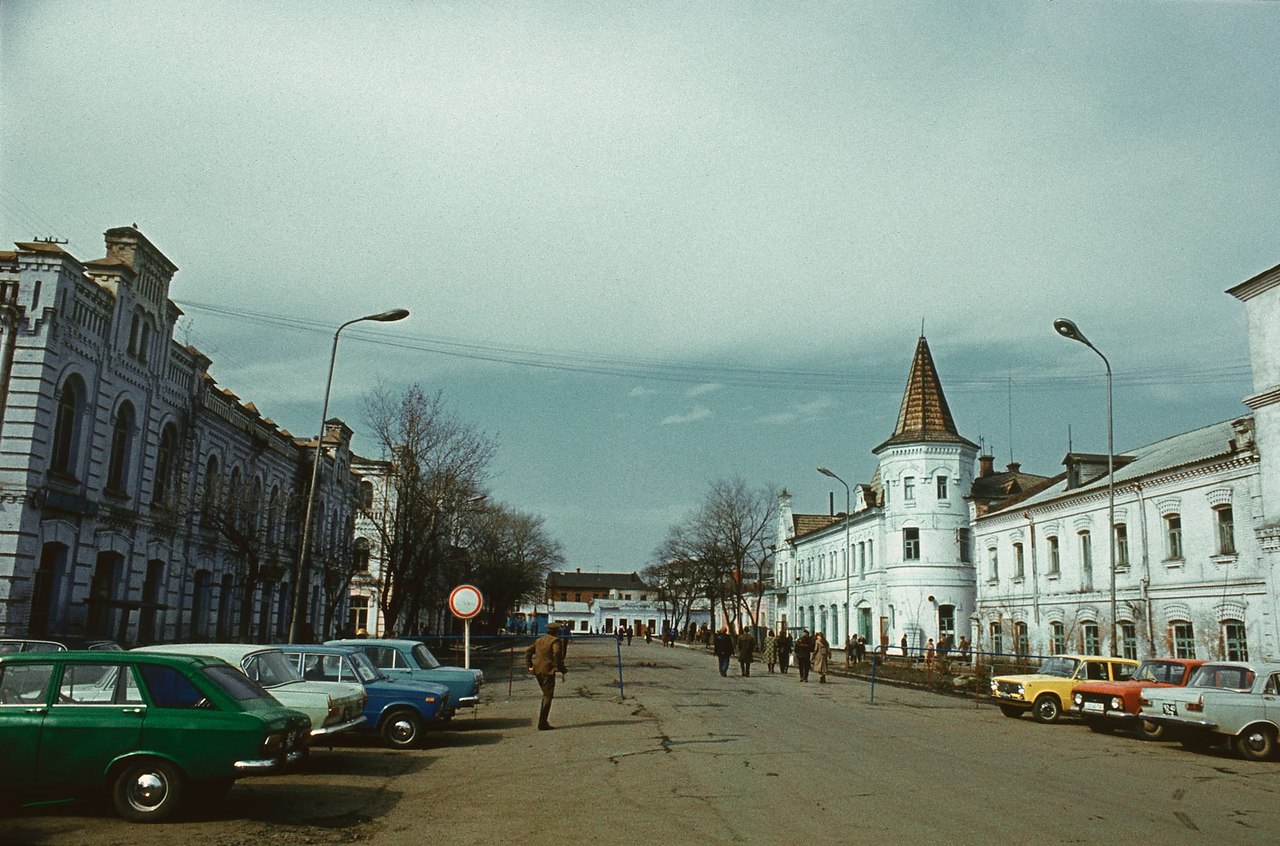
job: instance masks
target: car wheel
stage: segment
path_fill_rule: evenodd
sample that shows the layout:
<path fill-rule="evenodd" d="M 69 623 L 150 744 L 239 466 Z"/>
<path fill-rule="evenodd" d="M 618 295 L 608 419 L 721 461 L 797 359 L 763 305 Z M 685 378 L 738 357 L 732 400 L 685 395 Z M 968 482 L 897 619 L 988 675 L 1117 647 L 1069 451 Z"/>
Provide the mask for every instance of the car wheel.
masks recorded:
<path fill-rule="evenodd" d="M 132 822 L 159 822 L 171 816 L 181 802 L 183 788 L 182 775 L 173 765 L 157 759 L 129 762 L 117 772 L 112 787 L 112 795 L 115 807 L 121 817 Z"/>
<path fill-rule="evenodd" d="M 1024 710 L 1015 706 L 1001 704 L 999 707 L 1000 712 L 1005 716 L 1011 718 L 1015 718 L 1020 717 Z"/>
<path fill-rule="evenodd" d="M 1035 700 L 1032 709 L 1032 716 L 1038 722 L 1047 724 L 1056 723 L 1061 714 L 1061 706 L 1057 697 L 1050 694 L 1043 694 Z"/>
<path fill-rule="evenodd" d="M 1237 753 L 1246 760 L 1263 761 L 1270 759 L 1276 751 L 1276 735 L 1273 729 L 1266 726 L 1254 726 L 1247 729 L 1233 740 Z"/>
<path fill-rule="evenodd" d="M 1145 720 L 1139 719 L 1135 728 L 1135 733 L 1137 737 L 1143 740 L 1154 741 L 1164 738 L 1166 734 L 1166 727 L 1160 724 Z"/>
<path fill-rule="evenodd" d="M 406 709 L 402 709 L 389 714 L 384 720 L 381 727 L 381 733 L 385 742 L 393 748 L 409 748 L 415 746 L 421 738 L 422 726 L 420 717 L 415 713 Z"/>
<path fill-rule="evenodd" d="M 1085 722 L 1092 732 L 1103 734 L 1111 734 L 1114 730 L 1114 726 L 1108 723 L 1098 720 L 1089 720 Z"/>

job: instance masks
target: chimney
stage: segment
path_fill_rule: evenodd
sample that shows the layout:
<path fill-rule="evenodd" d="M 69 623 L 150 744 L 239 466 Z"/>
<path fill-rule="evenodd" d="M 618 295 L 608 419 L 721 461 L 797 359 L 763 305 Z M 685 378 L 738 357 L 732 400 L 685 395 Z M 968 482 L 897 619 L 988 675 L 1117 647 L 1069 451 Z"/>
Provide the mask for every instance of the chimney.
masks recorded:
<path fill-rule="evenodd" d="M 994 456 L 990 455 L 983 455 L 979 457 L 980 467 L 979 478 L 987 478 L 994 475 Z"/>
<path fill-rule="evenodd" d="M 1007 466 L 1007 472 L 1011 474 L 1016 474 L 1020 472 L 1020 463 L 1016 462 L 1010 462 Z"/>
<path fill-rule="evenodd" d="M 829 516 L 835 517 L 834 504 L 834 491 L 829 491 Z"/>

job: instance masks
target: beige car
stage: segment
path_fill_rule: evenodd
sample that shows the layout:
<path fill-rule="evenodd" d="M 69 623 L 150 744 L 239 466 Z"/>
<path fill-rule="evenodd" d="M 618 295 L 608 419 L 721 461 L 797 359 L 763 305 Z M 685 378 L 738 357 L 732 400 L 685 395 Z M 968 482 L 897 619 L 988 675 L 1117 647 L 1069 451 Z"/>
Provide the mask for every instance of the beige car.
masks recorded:
<path fill-rule="evenodd" d="M 1037 722 L 1054 723 L 1071 704 L 1074 685 L 1088 681 L 1125 681 L 1131 678 L 1139 664 L 1137 660 L 1087 655 L 1058 655 L 1046 659 L 1034 674 L 995 676 L 991 682 L 991 695 L 1003 714 L 1008 717 L 1017 717 L 1029 711 Z"/>

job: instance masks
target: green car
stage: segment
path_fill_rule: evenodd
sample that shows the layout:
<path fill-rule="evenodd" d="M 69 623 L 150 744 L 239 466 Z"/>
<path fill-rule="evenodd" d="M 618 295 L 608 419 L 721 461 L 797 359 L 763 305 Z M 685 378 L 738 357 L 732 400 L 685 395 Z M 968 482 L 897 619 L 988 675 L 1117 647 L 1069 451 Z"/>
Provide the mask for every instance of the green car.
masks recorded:
<path fill-rule="evenodd" d="M 172 815 L 188 791 L 204 796 L 223 794 L 240 777 L 281 771 L 306 756 L 311 722 L 306 715 L 284 707 L 237 669 L 216 658 L 126 652 L 64 651 L 0 655 L 0 794 L 7 800 L 71 797 L 108 791 L 120 816 L 132 821 L 157 822 Z"/>

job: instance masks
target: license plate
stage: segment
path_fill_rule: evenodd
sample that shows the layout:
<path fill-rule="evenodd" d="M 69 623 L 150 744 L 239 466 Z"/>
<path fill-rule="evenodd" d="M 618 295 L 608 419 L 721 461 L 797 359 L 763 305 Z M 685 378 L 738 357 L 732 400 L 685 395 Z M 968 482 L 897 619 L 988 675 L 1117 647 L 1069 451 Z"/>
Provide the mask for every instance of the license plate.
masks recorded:
<path fill-rule="evenodd" d="M 1105 711 L 1104 703 L 1094 702 L 1085 702 L 1083 705 L 1083 710 L 1089 712 L 1101 712 Z"/>
<path fill-rule="evenodd" d="M 1166 715 L 1171 715 L 1176 716 L 1178 712 L 1177 709 L 1176 703 L 1167 703 L 1163 705 L 1163 713 Z"/>

